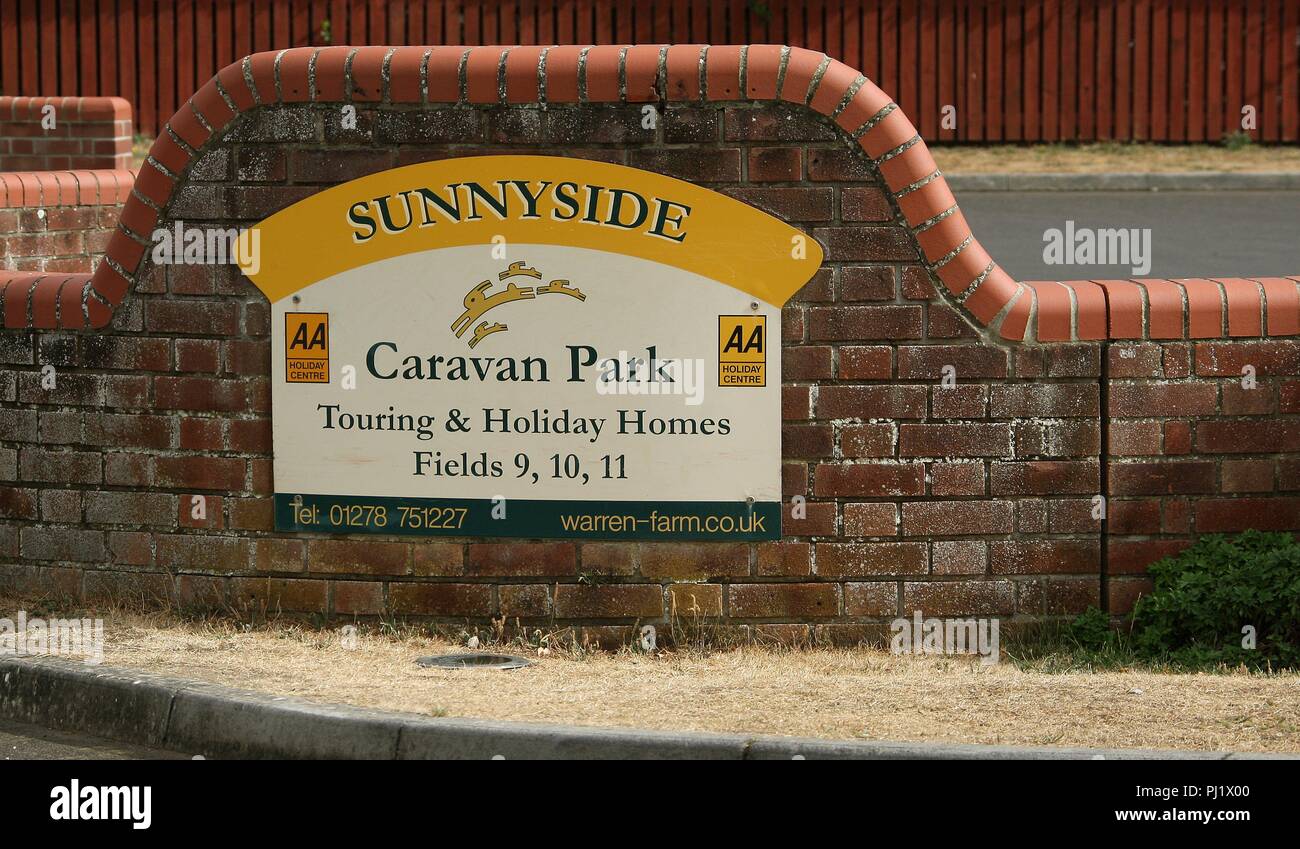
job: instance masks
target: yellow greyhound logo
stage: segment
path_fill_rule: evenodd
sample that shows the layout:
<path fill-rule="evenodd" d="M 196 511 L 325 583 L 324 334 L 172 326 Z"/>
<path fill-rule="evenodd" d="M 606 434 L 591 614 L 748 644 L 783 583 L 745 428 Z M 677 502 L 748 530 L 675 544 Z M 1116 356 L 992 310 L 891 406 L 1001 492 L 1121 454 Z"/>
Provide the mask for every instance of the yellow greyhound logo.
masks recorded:
<path fill-rule="evenodd" d="M 484 280 L 469 290 L 462 300 L 465 310 L 450 326 L 456 337 L 461 338 L 469 327 L 486 313 L 499 306 L 521 300 L 531 300 L 542 294 L 563 294 L 585 302 L 586 294 L 571 285 L 568 279 L 554 279 L 544 286 L 518 286 L 511 278 L 522 277 L 540 281 L 543 276 L 538 270 L 527 266 L 525 260 L 510 263 L 507 269 L 498 274 L 498 282 L 506 283 L 505 288 L 489 295 L 488 291 L 493 285 L 490 280 Z M 484 338 L 493 333 L 508 331 L 508 327 L 505 323 L 481 321 L 475 327 L 468 344 L 471 350 Z"/>

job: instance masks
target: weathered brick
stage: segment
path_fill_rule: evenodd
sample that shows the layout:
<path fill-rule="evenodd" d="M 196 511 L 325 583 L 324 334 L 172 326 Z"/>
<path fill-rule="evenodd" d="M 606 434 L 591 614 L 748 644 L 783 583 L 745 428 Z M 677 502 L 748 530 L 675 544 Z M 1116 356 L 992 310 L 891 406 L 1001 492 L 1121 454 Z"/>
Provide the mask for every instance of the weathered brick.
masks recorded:
<path fill-rule="evenodd" d="M 793 506 L 784 510 L 782 522 L 783 535 L 787 537 L 798 536 L 834 536 L 836 523 L 836 504 L 829 502 L 806 502 L 802 505 L 803 517 L 798 519 L 794 514 Z"/>
<path fill-rule="evenodd" d="M 105 555 L 104 536 L 101 531 L 43 527 L 25 527 L 21 529 L 20 546 L 21 555 L 25 560 L 97 563 L 103 561 Z"/>
<path fill-rule="evenodd" d="M 861 463 L 840 465 L 823 463 L 815 466 L 813 491 L 816 496 L 853 496 L 880 497 L 924 494 L 924 468 L 922 464 L 903 464 Z"/>
<path fill-rule="evenodd" d="M 1024 582 L 1020 585 L 1020 595 L 1018 603 L 1018 612 L 1024 615 L 1038 616 L 1042 615 L 1049 616 L 1077 615 L 1100 604 L 1100 581 L 1088 578 L 1047 579 Z"/>
<path fill-rule="evenodd" d="M 779 541 L 760 544 L 757 548 L 756 563 L 758 575 L 767 577 L 774 576 L 787 577 L 806 576 L 811 573 L 812 546 L 808 543 L 793 541 Z M 832 508 L 832 527 L 833 525 L 833 505 L 824 505 Z"/>
<path fill-rule="evenodd" d="M 654 579 L 692 580 L 749 574 L 749 547 L 743 544 L 701 543 L 647 543 L 640 546 L 640 569 L 643 576 Z"/>
<path fill-rule="evenodd" d="M 924 386 L 863 386 L 829 385 L 819 389 L 816 407 L 817 417 L 835 419 L 873 419 L 877 418 L 920 419 L 925 417 L 927 392 Z"/>
<path fill-rule="evenodd" d="M 102 481 L 102 457 L 96 453 L 77 451 L 49 451 L 38 448 L 23 448 L 18 452 L 17 475 L 18 480 L 35 482 L 96 484 Z M 0 470 L 4 470 L 7 478 L 14 479 L 12 451 L 8 453 L 9 461 L 4 459 L 6 449 L 0 449 Z"/>
<path fill-rule="evenodd" d="M 177 457 L 158 457 L 153 460 L 154 479 L 159 487 L 209 491 L 239 492 L 244 489 L 247 467 L 246 461 L 238 459 L 193 455 Z"/>
<path fill-rule="evenodd" d="M 954 419 L 973 419 L 984 418 L 987 413 L 988 397 L 988 386 L 981 384 L 960 384 L 947 386 L 940 384 L 930 388 L 931 408 L 931 416 L 935 418 Z"/>
<path fill-rule="evenodd" d="M 1100 571 L 1100 543 L 1096 540 L 1051 539 L 1032 541 L 995 541 L 990 544 L 990 566 L 994 574 L 1036 574 L 1095 573 Z"/>
<path fill-rule="evenodd" d="M 867 301 L 892 301 L 896 295 L 895 268 L 890 266 L 849 266 L 839 269 L 840 296 L 841 300 L 850 302 Z"/>
<path fill-rule="evenodd" d="M 119 414 L 99 412 L 85 417 L 85 440 L 89 444 L 109 447 L 162 449 L 171 447 L 176 429 L 175 420 L 167 416 Z"/>
<path fill-rule="evenodd" d="M 846 222 L 886 222 L 894 219 L 894 213 L 884 192 L 880 188 L 872 186 L 856 186 L 841 188 L 841 219 Z"/>
<path fill-rule="evenodd" d="M 1001 534 L 1011 533 L 1013 525 L 1013 505 L 1008 501 L 934 501 L 930 502 L 906 502 L 902 508 L 902 532 L 904 536 L 955 536 Z"/>
<path fill-rule="evenodd" d="M 922 337 L 922 312 L 918 305 L 894 305 L 848 306 L 839 305 L 832 307 L 816 307 L 809 310 L 809 338 L 814 341 L 850 341 L 916 339 Z"/>
<path fill-rule="evenodd" d="M 237 380 L 226 380 L 204 377 L 184 377 L 160 376 L 154 380 L 155 403 L 158 409 L 190 411 L 209 411 L 232 412 L 243 411 L 247 405 L 247 383 Z"/>
<path fill-rule="evenodd" d="M 658 585 L 598 585 L 562 584 L 555 587 L 555 614 L 561 618 L 582 619 L 616 619 L 625 618 L 648 619 L 661 619 L 664 615 L 662 591 Z"/>
<path fill-rule="evenodd" d="M 491 587 L 487 585 L 458 583 L 391 583 L 389 587 L 389 610 L 396 615 L 415 615 L 437 617 L 485 617 L 494 613 L 493 608 Z"/>
<path fill-rule="evenodd" d="M 930 495 L 938 497 L 982 495 L 986 492 L 987 473 L 983 462 L 937 462 L 929 465 L 930 485 Z"/>
<path fill-rule="evenodd" d="M 1162 436 L 1161 422 L 1157 420 L 1147 421 L 1114 421 L 1110 423 L 1108 450 L 1111 455 L 1120 456 L 1155 456 L 1161 454 Z"/>
<path fill-rule="evenodd" d="M 254 546 L 255 563 L 257 571 L 270 573 L 281 572 L 302 572 L 305 568 L 305 560 L 308 543 L 302 540 L 271 538 L 255 539 Z"/>
<path fill-rule="evenodd" d="M 422 540 L 411 545 L 411 574 L 418 576 L 458 576 L 464 574 L 464 559 L 463 546 L 459 544 Z"/>
<path fill-rule="evenodd" d="M 882 617 L 890 617 L 898 615 L 899 597 L 897 584 L 892 582 L 851 582 L 844 585 L 844 600 L 845 614 L 849 616 Z"/>
<path fill-rule="evenodd" d="M 838 377 L 849 380 L 888 380 L 892 375 L 893 349 L 883 346 L 844 346 L 839 349 L 840 364 Z"/>
<path fill-rule="evenodd" d="M 832 348 L 828 346 L 806 346 L 804 347 L 785 347 L 782 351 L 782 375 L 785 380 L 813 380 L 828 379 L 833 376 L 833 361 Z"/>
<path fill-rule="evenodd" d="M 801 425 L 787 424 L 782 427 L 782 456 L 790 458 L 811 458 L 832 457 L 834 448 L 834 433 L 831 424 L 807 424 Z"/>
<path fill-rule="evenodd" d="M 928 379 L 937 381 L 951 373 L 959 383 L 976 378 L 1004 378 L 1008 372 L 1007 352 L 1003 349 L 974 345 L 935 345 L 915 346 L 903 345 L 898 348 L 898 373 L 900 378 Z"/>
<path fill-rule="evenodd" d="M 815 571 L 818 576 L 831 578 L 854 577 L 876 575 L 904 575 L 925 574 L 927 567 L 927 552 L 925 544 L 920 542 L 822 542 L 815 545 Z"/>
<path fill-rule="evenodd" d="M 629 153 L 629 166 L 656 172 L 680 179 L 705 184 L 739 182 L 741 159 L 739 149 L 730 148 L 714 149 L 690 148 L 677 148 L 668 150 L 634 150 Z"/>
<path fill-rule="evenodd" d="M 1213 420 L 1199 422 L 1196 427 L 1196 447 L 1198 451 L 1209 453 L 1288 453 L 1300 451 L 1300 421 L 1292 420 L 1252 421 Z"/>
<path fill-rule="evenodd" d="M 1148 565 L 1166 557 L 1175 555 L 1188 547 L 1191 541 L 1187 539 L 1153 539 L 1131 540 L 1112 537 L 1108 542 L 1108 573 L 1113 575 L 1118 574 L 1136 574 L 1145 572 Z"/>
<path fill-rule="evenodd" d="M 407 543 L 391 542 L 378 542 L 355 540 L 311 540 L 308 545 L 307 560 L 308 570 L 312 572 L 402 575 L 407 574 L 408 547 Z"/>
<path fill-rule="evenodd" d="M 1300 498 L 1252 498 L 1237 497 L 1221 499 L 1205 499 L 1195 503 L 1195 527 L 1199 533 L 1225 533 L 1253 529 L 1265 531 L 1291 531 L 1300 526 Z"/>
<path fill-rule="evenodd" d="M 1010 457 L 1012 452 L 1011 426 L 1005 423 L 965 424 L 915 424 L 905 423 L 899 425 L 899 457 Z"/>
<path fill-rule="evenodd" d="M 931 546 L 931 573 L 938 575 L 983 574 L 988 570 L 988 552 L 986 543 L 972 540 L 942 540 L 933 542 Z"/>
<path fill-rule="evenodd" d="M 833 218 L 832 192 L 830 188 L 789 187 L 747 187 L 726 190 L 724 193 L 760 210 L 791 222 L 824 222 Z"/>
<path fill-rule="evenodd" d="M 800 619 L 829 618 L 839 615 L 839 586 L 835 584 L 807 583 L 799 584 L 781 583 L 777 584 L 733 584 L 728 587 L 728 610 L 731 617 L 744 619 L 773 618 L 786 617 Z"/>
<path fill-rule="evenodd" d="M 335 581 L 333 585 L 333 609 L 336 614 L 355 615 L 378 615 L 384 611 L 383 583 L 371 581 Z"/>
<path fill-rule="evenodd" d="M 717 110 L 692 106 L 669 105 L 663 115 L 664 141 L 671 144 L 708 142 L 719 139 L 721 122 Z M 633 137 L 644 141 L 653 139 L 653 131 L 648 134 L 640 128 L 643 121 L 639 108 L 626 119 L 635 124 L 638 131 Z M 571 136 L 571 140 L 582 142 L 588 138 L 580 133 Z M 593 114 L 591 109 L 578 108 L 573 111 L 577 114 Z M 751 157 L 751 179 L 758 179 L 753 176 L 753 166 Z M 797 175 L 784 179 L 798 179 Z M 797 152 L 799 148 L 791 148 Z"/>
<path fill-rule="evenodd" d="M 1287 376 L 1300 375 L 1300 347 L 1290 340 L 1261 340 L 1257 341 L 1238 341 L 1202 342 L 1195 345 L 1194 361 L 1196 374 L 1203 376 L 1240 378 L 1246 366 L 1254 367 L 1256 376 L 1282 375 Z"/>
<path fill-rule="evenodd" d="M 177 508 L 178 500 L 176 496 L 159 493 L 118 491 L 87 492 L 85 499 L 85 521 L 90 524 L 137 525 L 149 526 L 175 527 L 177 523 Z"/>
<path fill-rule="evenodd" d="M 1213 461 L 1175 461 L 1163 460 L 1151 462 L 1121 462 L 1112 464 L 1109 471 L 1111 492 L 1116 495 L 1210 493 L 1216 491 L 1216 471 Z"/>
<path fill-rule="evenodd" d="M 1273 490 L 1274 476 L 1274 462 L 1270 459 L 1225 459 L 1222 464 L 1221 471 L 1222 480 L 1221 489 L 1223 493 L 1242 492 L 1267 492 Z"/>
<path fill-rule="evenodd" d="M 178 602 L 182 608 L 193 608 L 223 610 L 228 607 L 228 578 L 199 575 L 179 575 L 176 582 Z"/>
<path fill-rule="evenodd" d="M 1152 410 L 1159 410 L 1170 416 L 1194 416 L 1215 414 L 1217 406 L 1217 388 L 1213 383 L 1171 383 L 1167 384 L 1141 383 L 1111 384 L 1108 391 L 1109 413 L 1117 417 L 1142 417 L 1150 415 Z"/>
<path fill-rule="evenodd" d="M 793 147 L 762 147 L 750 149 L 748 153 L 748 177 L 751 182 L 792 182 L 801 179 L 803 170 L 802 148 Z M 667 136 L 667 126 L 665 132 Z"/>
<path fill-rule="evenodd" d="M 1100 529 L 1100 502 L 1095 502 L 1094 499 L 1067 499 L 1053 500 L 1048 503 L 1048 531 L 1053 534 L 1074 533 L 1097 533 Z M 1099 517 L 1094 519 L 1094 514 Z"/>
<path fill-rule="evenodd" d="M 724 131 L 726 141 L 794 142 L 799 141 L 830 141 L 837 137 L 836 131 L 810 112 L 783 104 L 766 108 L 730 107 L 725 110 Z"/>
<path fill-rule="evenodd" d="M 898 506 L 890 502 L 848 503 L 843 506 L 845 534 L 849 536 L 861 536 L 872 537 L 895 536 L 898 532 Z"/>
<path fill-rule="evenodd" d="M 576 549 L 572 543 L 470 543 L 465 574 L 476 576 L 496 575 L 518 577 L 539 576 L 573 576 L 576 572 Z"/>
<path fill-rule="evenodd" d="M 235 304 L 226 302 L 190 300 L 151 300 L 145 306 L 145 325 L 149 331 L 161 333 L 190 334 L 201 336 L 225 336 L 236 335 L 238 328 L 238 310 Z"/>
<path fill-rule="evenodd" d="M 19 488 L 0 484 L 0 518 L 34 520 L 38 515 L 38 490 Z"/>
<path fill-rule="evenodd" d="M 1091 494 L 1099 491 L 1099 464 L 1095 461 L 1028 461 L 1024 462 L 993 462 L 990 467 L 990 491 L 992 495 L 1069 494 Z"/>
<path fill-rule="evenodd" d="M 479 137 L 482 131 L 482 113 L 475 110 L 431 109 L 403 111 L 383 110 L 376 115 L 375 133 L 380 142 L 413 143 L 467 142 Z"/>
<path fill-rule="evenodd" d="M 544 585 L 505 585 L 499 588 L 501 615 L 507 618 L 536 618 L 550 616 L 554 610 L 549 587 Z"/>
<path fill-rule="evenodd" d="M 723 587 L 718 584 L 678 584 L 667 587 L 668 611 L 671 616 L 689 621 L 699 617 L 712 618 L 720 617 L 722 613 Z"/>
<path fill-rule="evenodd" d="M 895 456 L 896 435 L 894 426 L 889 424 L 845 424 L 838 427 L 841 454 L 844 458 L 889 457 Z"/>
<path fill-rule="evenodd" d="M 155 537 L 157 565 L 172 571 L 186 569 L 231 572 L 248 571 L 251 567 L 251 547 L 249 539 L 208 534 L 160 534 Z"/>
<path fill-rule="evenodd" d="M 1029 384 L 993 385 L 990 391 L 990 416 L 997 418 L 1069 417 L 1089 416 L 1095 417 L 1099 414 L 1100 404 L 1098 387 L 1094 384 L 1061 383 L 1057 384 Z"/>
<path fill-rule="evenodd" d="M 1085 457 L 1096 456 L 1100 451 L 1101 430 L 1099 421 L 1042 419 L 1028 422 L 1017 422 L 1015 426 L 1015 456 L 1020 458 L 1035 457 Z"/>
<path fill-rule="evenodd" d="M 1014 583 L 1004 580 L 988 581 L 930 582 L 904 582 L 903 587 L 903 612 L 920 610 L 926 616 L 959 616 L 964 615 L 987 616 L 1006 615 L 1014 612 L 1015 602 Z"/>

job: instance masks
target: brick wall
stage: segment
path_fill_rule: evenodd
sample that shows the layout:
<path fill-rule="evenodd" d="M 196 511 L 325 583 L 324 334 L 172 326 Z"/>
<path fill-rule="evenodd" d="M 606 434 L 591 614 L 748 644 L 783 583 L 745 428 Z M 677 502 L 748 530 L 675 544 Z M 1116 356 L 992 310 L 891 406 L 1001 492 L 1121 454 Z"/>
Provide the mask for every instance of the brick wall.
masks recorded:
<path fill-rule="evenodd" d="M 1293 340 L 1193 339 L 1210 322 L 1192 282 L 1015 283 L 983 255 L 907 120 L 863 78 L 805 50 L 659 47 L 552 54 L 541 93 L 538 49 L 330 49 L 256 58 L 222 73 L 158 141 L 101 267 L 47 288 L 31 276 L 2 277 L 8 331 L 0 343 L 0 573 L 15 584 L 89 596 L 144 592 L 191 604 L 259 605 L 346 617 L 383 614 L 482 624 L 499 615 L 528 626 L 572 625 L 603 641 L 690 609 L 747 635 L 846 643 L 878 638 L 896 614 L 987 615 L 1022 621 L 1076 613 L 1095 603 L 1121 614 L 1130 608 L 1147 563 L 1204 532 L 1259 525 L 1299 530 L 1300 346 Z M 826 264 L 783 311 L 784 496 L 807 498 L 806 518 L 784 518 L 784 540 L 757 544 L 358 539 L 272 532 L 268 303 L 231 267 L 152 267 L 142 239 L 158 223 L 248 225 L 328 186 L 400 164 L 487 152 L 545 153 L 613 161 L 701 183 L 784 218 L 822 242 Z M 1297 282 L 1222 283 L 1218 335 L 1300 333 Z M 358 106 L 357 130 L 339 128 L 340 102 Z M 641 101 L 657 101 L 663 120 L 644 130 Z M 1241 364 L 1256 367 L 1257 389 L 1240 390 Z M 193 496 L 207 498 L 207 520 L 189 518 Z M 56 366 L 57 387 L 41 386 L 44 364 Z M 1093 518 L 1100 496 L 1109 496 L 1109 519 Z M 1196 295 L 1164 302 L 1165 285 Z"/>
<path fill-rule="evenodd" d="M 0 173 L 0 271 L 43 272 L 59 274 L 92 272 L 101 259 L 114 232 L 133 182 L 131 171 L 81 171 Z"/>
<path fill-rule="evenodd" d="M 127 101 L 117 97 L 18 97 L 0 96 L 0 171 L 49 171 L 107 169 L 128 170 L 132 164 L 133 126 L 131 108 Z"/>

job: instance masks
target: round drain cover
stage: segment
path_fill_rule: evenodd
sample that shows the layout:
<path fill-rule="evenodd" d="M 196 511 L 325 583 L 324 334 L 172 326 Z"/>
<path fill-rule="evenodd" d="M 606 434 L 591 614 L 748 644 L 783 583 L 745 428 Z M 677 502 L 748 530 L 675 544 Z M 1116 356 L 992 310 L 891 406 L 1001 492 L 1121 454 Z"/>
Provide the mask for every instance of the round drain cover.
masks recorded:
<path fill-rule="evenodd" d="M 514 669 L 527 667 L 533 665 L 528 659 L 513 655 L 485 653 L 458 653 L 417 658 L 417 665 L 428 668 L 463 669 Z"/>

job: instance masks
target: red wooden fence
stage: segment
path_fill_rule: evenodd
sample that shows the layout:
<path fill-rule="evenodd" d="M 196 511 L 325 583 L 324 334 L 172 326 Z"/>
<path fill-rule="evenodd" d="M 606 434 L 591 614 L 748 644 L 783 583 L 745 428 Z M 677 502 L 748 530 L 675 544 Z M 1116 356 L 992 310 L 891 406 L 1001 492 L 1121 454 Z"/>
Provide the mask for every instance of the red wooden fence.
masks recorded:
<path fill-rule="evenodd" d="M 1181 142 L 1214 141 L 1242 128 L 1242 107 L 1254 107 L 1258 141 L 1300 141 L 1300 0 L 809 0 L 803 3 L 780 0 L 483 0 L 0 0 L 0 94 L 121 95 L 135 104 L 139 132 L 148 135 L 220 67 L 250 52 L 313 44 L 785 43 L 824 51 L 867 74 L 896 99 L 927 139 L 968 141 L 1149 140 Z M 945 106 L 955 107 L 955 130 L 942 126 Z"/>

